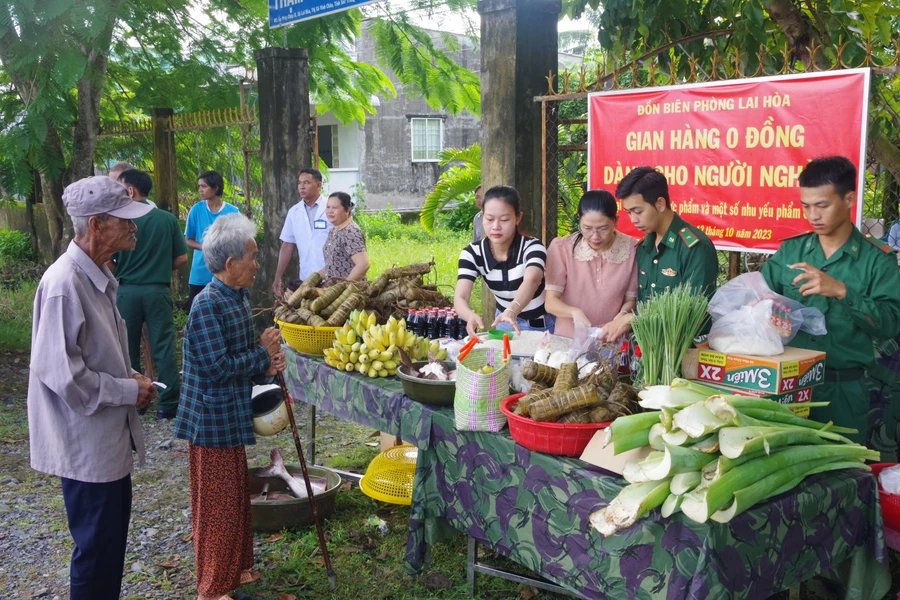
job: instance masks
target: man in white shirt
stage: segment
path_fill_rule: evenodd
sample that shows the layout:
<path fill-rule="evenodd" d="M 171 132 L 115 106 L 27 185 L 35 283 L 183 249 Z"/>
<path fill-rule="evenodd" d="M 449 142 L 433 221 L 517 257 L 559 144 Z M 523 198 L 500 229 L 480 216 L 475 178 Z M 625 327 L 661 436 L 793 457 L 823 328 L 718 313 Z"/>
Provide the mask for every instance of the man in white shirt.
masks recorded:
<path fill-rule="evenodd" d="M 273 287 L 276 298 L 282 297 L 284 289 L 282 279 L 296 247 L 299 257 L 299 276 L 302 281 L 314 272 L 322 270 L 325 266 L 323 248 L 329 233 L 333 226 L 327 219 L 325 215 L 327 199 L 321 192 L 323 185 L 323 177 L 319 171 L 311 168 L 301 170 L 298 179 L 298 192 L 302 200 L 289 209 L 280 237 L 282 242 Z"/>

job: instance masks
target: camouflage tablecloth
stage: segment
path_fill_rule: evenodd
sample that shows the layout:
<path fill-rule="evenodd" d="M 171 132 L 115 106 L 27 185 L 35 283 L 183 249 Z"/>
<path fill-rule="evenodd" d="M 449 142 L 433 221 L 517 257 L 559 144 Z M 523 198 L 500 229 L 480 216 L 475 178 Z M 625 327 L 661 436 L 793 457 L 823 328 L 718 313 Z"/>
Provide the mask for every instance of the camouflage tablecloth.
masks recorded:
<path fill-rule="evenodd" d="M 425 407 L 404 397 L 399 381 L 369 379 L 338 372 L 317 361 L 291 353 L 286 373 L 288 384 L 298 400 L 306 399 L 325 411 L 400 436 L 420 448 L 410 517 L 406 564 L 409 573 L 418 573 L 425 567 L 425 548 L 459 530 L 532 570 L 588 598 L 647 599 L 765 598 L 822 572 L 844 583 L 847 598 L 878 600 L 888 591 L 890 582 L 875 481 L 870 474 L 848 471 L 813 476 L 792 491 L 757 507 L 726 524 L 697 524 L 681 515 L 662 520 L 658 510 L 626 532 L 605 539 L 590 527 L 587 516 L 613 499 L 625 482 L 618 477 L 577 460 L 531 452 L 517 445 L 507 433 L 456 432 L 452 410 Z"/>

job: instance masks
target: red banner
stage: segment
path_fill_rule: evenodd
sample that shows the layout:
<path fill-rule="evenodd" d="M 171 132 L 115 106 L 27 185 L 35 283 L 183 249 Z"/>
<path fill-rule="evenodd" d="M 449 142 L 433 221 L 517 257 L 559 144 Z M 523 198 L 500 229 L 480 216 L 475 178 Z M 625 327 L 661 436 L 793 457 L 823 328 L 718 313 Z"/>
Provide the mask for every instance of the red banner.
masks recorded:
<path fill-rule="evenodd" d="M 815 157 L 840 154 L 851 159 L 859 170 L 858 199 L 853 218 L 858 226 L 861 219 L 867 108 L 868 104 L 869 69 L 854 69 L 845 71 L 761 78 L 592 94 L 589 98 L 589 188 L 614 191 L 619 181 L 634 167 L 648 165 L 658 168 L 668 179 L 672 209 L 705 232 L 720 249 L 774 252 L 782 240 L 810 230 L 800 203 L 797 179 L 804 166 Z M 624 212 L 620 213 L 619 230 L 640 237 Z"/>

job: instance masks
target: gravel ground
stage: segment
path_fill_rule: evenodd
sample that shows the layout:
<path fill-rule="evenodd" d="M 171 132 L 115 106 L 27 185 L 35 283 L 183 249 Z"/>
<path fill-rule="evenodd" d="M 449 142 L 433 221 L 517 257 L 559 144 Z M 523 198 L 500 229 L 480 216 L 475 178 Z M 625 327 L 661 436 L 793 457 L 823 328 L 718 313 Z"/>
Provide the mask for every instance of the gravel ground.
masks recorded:
<path fill-rule="evenodd" d="M 0 520 L 4 525 L 0 530 L 0 599 L 43 598 L 61 600 L 68 598 L 68 564 L 72 550 L 59 479 L 34 472 L 29 468 L 29 452 L 26 425 L 27 355 L 0 355 L 0 422 L 4 435 L 0 436 Z M 182 600 L 195 597 L 194 565 L 190 518 L 187 441 L 173 439 L 174 421 L 156 421 L 152 406 L 142 423 L 148 450 L 146 464 L 133 472 L 133 507 L 122 592 L 122 599 Z M 318 458 L 327 458 L 350 446 L 371 442 L 370 430 L 321 414 L 318 419 Z M 268 464 L 268 453 L 275 442 L 284 449 L 289 463 L 293 447 L 290 435 L 283 433 L 275 438 L 261 438 L 256 446 L 248 448 L 248 462 L 253 466 Z M 256 534 L 255 548 L 258 564 L 265 562 L 268 534 Z M 306 411 L 298 411 L 298 424 L 303 432 Z"/>

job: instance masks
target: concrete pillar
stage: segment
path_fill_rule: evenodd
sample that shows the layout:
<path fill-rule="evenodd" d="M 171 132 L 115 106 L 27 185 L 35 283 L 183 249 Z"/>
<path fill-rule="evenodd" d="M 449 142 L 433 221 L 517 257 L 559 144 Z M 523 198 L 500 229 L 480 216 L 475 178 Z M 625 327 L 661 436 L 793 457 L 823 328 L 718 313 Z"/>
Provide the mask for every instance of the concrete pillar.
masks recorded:
<path fill-rule="evenodd" d="M 277 265 L 280 246 L 279 236 L 289 208 L 298 201 L 297 180 L 300 169 L 311 167 L 310 107 L 308 77 L 308 51 L 300 48 L 265 48 L 254 53 L 257 62 L 262 171 L 262 191 L 264 222 L 264 241 L 260 249 L 260 269 L 254 289 L 254 301 L 271 307 L 272 299 L 271 289 Z M 286 278 L 296 278 L 298 271 L 296 254 L 286 272 Z"/>
<path fill-rule="evenodd" d="M 558 69 L 557 19 L 561 8 L 561 0 L 479 0 L 478 9 L 481 17 L 482 171 L 482 184 L 485 190 L 496 185 L 511 185 L 518 190 L 523 202 L 522 229 L 531 236 L 540 237 L 542 232 L 541 191 L 542 116 L 540 104 L 533 101 L 534 97 L 545 94 L 547 87 L 546 75 Z M 484 286 L 482 298 L 482 316 L 487 327 L 493 321 L 495 308 L 494 297 Z M 548 240 L 556 235 L 556 219 L 547 226 Z"/>
<path fill-rule="evenodd" d="M 561 8 L 561 0 L 479 0 L 478 9 L 481 16 L 482 182 L 485 189 L 502 184 L 514 186 L 522 196 L 524 217 L 521 225 L 530 236 L 541 237 L 541 222 L 541 104 L 534 102 L 534 97 L 546 94 L 548 73 L 558 71 L 557 19 Z M 552 238 L 557 228 L 554 222 L 551 236 L 548 222 L 548 238 Z"/>
<path fill-rule="evenodd" d="M 151 130 L 154 172 L 154 200 L 159 208 L 170 211 L 178 217 L 179 211 L 177 188 L 177 172 L 176 151 L 174 133 L 171 129 L 174 110 L 170 108 L 153 108 L 151 112 Z"/>

